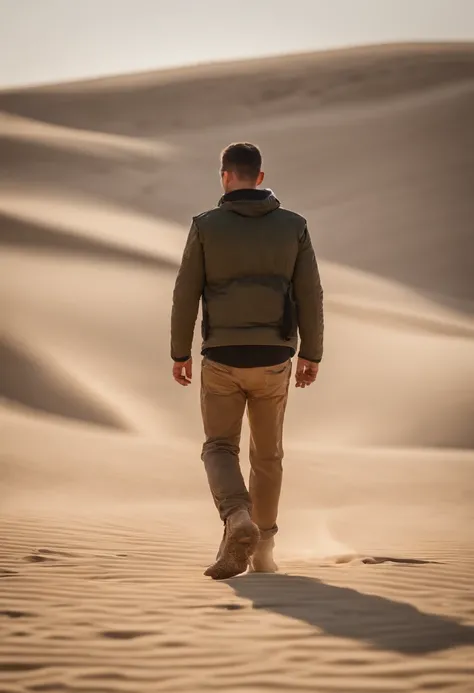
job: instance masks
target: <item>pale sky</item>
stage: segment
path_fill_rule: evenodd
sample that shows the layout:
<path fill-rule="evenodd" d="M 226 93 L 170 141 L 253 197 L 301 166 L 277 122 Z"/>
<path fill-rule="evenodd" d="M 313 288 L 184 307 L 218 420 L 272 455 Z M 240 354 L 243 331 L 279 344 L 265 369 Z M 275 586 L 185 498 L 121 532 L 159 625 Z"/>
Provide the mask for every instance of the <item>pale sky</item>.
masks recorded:
<path fill-rule="evenodd" d="M 398 41 L 439 40 L 474 40 L 474 0 L 234 0 L 80 0 L 0 0 L 0 87 L 60 81 L 226 59 L 303 51 L 352 45 Z"/>

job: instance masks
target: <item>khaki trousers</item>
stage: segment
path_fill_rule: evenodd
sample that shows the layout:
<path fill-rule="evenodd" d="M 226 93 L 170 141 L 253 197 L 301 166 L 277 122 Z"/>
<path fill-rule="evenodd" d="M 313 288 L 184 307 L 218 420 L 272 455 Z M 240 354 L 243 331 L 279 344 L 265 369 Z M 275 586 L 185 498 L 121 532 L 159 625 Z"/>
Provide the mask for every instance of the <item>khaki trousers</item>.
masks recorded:
<path fill-rule="evenodd" d="M 202 456 L 215 504 L 223 521 L 234 511 L 241 508 L 248 508 L 254 521 L 260 529 L 262 538 L 270 537 L 277 532 L 277 518 L 282 479 L 282 461 L 283 457 L 282 434 L 291 370 L 291 361 L 274 367 L 236 368 L 219 364 L 205 357 L 202 362 L 201 381 L 201 407 L 206 440 L 203 446 Z M 247 406 L 250 429 L 250 463 L 251 467 L 249 492 L 246 487 L 239 464 L 240 441 L 243 417 Z"/>

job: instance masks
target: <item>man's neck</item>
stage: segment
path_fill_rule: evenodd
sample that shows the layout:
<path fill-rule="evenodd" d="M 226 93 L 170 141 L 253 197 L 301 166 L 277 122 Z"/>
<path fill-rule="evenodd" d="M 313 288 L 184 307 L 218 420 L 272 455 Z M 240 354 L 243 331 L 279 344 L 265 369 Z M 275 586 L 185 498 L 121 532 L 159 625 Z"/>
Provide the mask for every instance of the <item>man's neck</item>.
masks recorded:
<path fill-rule="evenodd" d="M 256 190 L 258 186 L 254 185 L 241 183 L 243 184 L 235 185 L 237 186 L 232 186 L 225 190 L 225 194 L 236 192 L 242 190 Z"/>

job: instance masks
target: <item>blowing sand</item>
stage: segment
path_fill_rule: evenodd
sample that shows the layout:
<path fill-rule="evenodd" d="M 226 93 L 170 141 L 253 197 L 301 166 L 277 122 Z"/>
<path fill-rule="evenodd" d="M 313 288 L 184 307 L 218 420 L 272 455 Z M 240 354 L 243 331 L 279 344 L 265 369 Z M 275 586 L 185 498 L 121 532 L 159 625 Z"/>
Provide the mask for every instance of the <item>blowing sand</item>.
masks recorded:
<path fill-rule="evenodd" d="M 2 342 L 0 612 L 0 692 L 5 693 L 90 691 L 94 693 L 316 691 L 320 693 L 438 691 L 474 691 L 474 284 L 472 266 L 474 247 L 474 48 L 461 46 L 384 47 L 189 69 L 0 93 L 2 292 L 6 323 Z M 171 291 L 191 215 L 213 205 L 219 195 L 216 155 L 229 141 L 255 140 L 264 150 L 268 184 L 288 207 L 295 207 L 308 218 L 326 292 L 326 355 L 316 387 L 291 393 L 287 422 L 285 476 L 277 556 L 282 571 L 276 576 L 249 575 L 218 584 L 201 576 L 217 548 L 221 533 L 200 460 L 201 428 L 198 403 L 198 342 L 194 387 L 181 389 L 171 381 L 168 338 Z"/>

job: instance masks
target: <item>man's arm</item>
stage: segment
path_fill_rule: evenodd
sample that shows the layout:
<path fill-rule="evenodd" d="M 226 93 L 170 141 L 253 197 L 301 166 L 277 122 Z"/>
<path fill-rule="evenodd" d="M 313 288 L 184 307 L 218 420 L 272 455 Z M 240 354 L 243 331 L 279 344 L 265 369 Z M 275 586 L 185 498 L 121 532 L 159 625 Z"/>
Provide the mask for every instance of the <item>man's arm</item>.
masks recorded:
<path fill-rule="evenodd" d="M 301 340 L 299 358 L 316 363 L 321 361 L 323 354 L 324 321 L 323 308 L 323 294 L 317 262 L 308 230 L 306 226 L 299 240 L 299 249 L 293 277 L 294 296 L 296 301 L 298 325 Z"/>
<path fill-rule="evenodd" d="M 193 221 L 182 257 L 181 265 L 174 286 L 171 320 L 171 356 L 174 361 L 185 362 L 191 357 L 191 353 L 194 330 L 201 296 L 204 288 L 205 279 L 204 256 L 197 226 Z"/>

